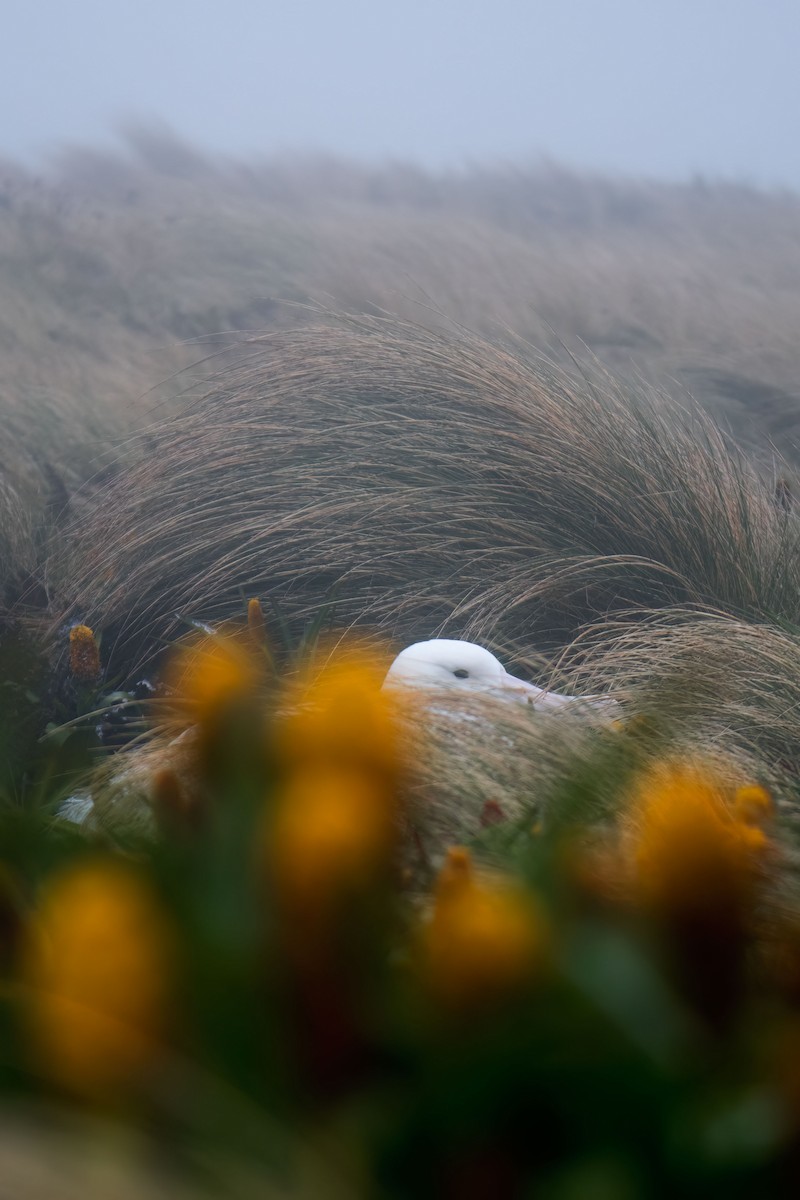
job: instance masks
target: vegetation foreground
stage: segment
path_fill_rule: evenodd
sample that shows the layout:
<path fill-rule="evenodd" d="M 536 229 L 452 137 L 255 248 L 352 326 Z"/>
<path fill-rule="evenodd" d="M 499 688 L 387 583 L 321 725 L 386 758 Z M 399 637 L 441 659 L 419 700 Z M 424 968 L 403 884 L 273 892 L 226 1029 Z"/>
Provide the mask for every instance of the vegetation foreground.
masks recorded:
<path fill-rule="evenodd" d="M 171 730 L 192 729 L 193 788 L 168 767 L 153 782 L 154 838 L 97 837 L 41 812 L 6 810 L 3 816 L 1 1085 L 5 1099 L 37 1129 L 42 1154 L 57 1135 L 105 1140 L 138 1173 L 148 1163 L 156 1195 L 175 1187 L 233 1195 L 459 1195 L 634 1196 L 794 1194 L 800 1174 L 800 923 L 779 876 L 787 870 L 774 803 L 763 786 L 727 775 L 712 760 L 681 760 L 651 747 L 657 731 L 639 722 L 597 728 L 547 797 L 510 820 L 497 802 L 487 802 L 472 846 L 447 846 L 428 891 L 413 886 L 422 796 L 401 730 L 408 714 L 382 690 L 374 658 L 351 646 L 288 679 L 275 678 L 254 603 L 246 633 L 209 635 L 184 648 L 172 669 Z M 72 669 L 86 688 L 97 675 L 89 631 L 73 641 Z"/>
<path fill-rule="evenodd" d="M 582 180 L 553 169 L 434 177 L 403 168 L 372 172 L 333 163 L 217 164 L 170 138 L 132 130 L 127 157 L 73 152 L 44 183 L 8 166 L 0 188 L 0 417 L 0 1185 L 15 1195 L 554 1197 L 794 1196 L 800 1184 L 800 907 L 797 834 L 800 805 L 800 532 L 796 503 L 798 199 L 696 183 L 687 189 Z M 486 697 L 399 699 L 380 684 L 398 645 L 441 633 L 480 640 L 544 687 L 615 698 L 618 720 L 541 713 Z M 352 317 L 282 304 L 333 294 Z M 150 396 L 144 390 L 208 351 L 212 357 Z M 426 304 L 397 293 L 400 263 Z M 558 339 L 580 340 L 579 362 Z"/>

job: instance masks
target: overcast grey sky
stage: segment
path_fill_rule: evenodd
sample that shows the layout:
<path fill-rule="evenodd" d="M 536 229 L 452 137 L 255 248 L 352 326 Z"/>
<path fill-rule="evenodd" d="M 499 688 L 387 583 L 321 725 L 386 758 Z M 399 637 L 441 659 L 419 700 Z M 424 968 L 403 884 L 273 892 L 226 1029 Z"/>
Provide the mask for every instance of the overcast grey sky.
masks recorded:
<path fill-rule="evenodd" d="M 566 163 L 671 177 L 697 172 L 800 187 L 800 0 L 395 0 L 59 0 L 5 0 L 0 41 L 0 156 L 42 157 L 65 142 L 99 142 L 123 119 L 162 119 L 195 142 L 236 154 L 284 149 L 322 149 L 365 158 L 407 158 L 434 165 L 549 155 Z"/>

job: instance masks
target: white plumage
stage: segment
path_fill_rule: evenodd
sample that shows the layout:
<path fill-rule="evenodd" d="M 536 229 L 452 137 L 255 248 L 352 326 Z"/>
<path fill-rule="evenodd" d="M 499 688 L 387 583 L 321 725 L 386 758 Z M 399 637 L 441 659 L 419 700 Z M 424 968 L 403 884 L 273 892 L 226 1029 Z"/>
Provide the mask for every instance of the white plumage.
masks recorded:
<path fill-rule="evenodd" d="M 536 710 L 550 710 L 584 706 L 601 710 L 609 716 L 615 716 L 619 710 L 617 702 L 610 697 L 599 695 L 574 697 L 542 689 L 509 673 L 489 650 L 468 641 L 447 639 L 433 639 L 413 644 L 398 654 L 386 675 L 384 686 L 429 689 L 444 688 L 489 694 L 527 704 Z"/>

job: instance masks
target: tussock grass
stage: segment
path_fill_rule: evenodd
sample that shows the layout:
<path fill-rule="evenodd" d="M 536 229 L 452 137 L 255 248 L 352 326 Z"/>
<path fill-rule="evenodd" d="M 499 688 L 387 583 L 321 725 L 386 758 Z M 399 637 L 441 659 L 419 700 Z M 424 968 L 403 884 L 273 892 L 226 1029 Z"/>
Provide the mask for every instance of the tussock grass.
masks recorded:
<path fill-rule="evenodd" d="M 12 163 L 0 164 L 0 406 L 11 475 L 36 541 L 73 492 L 128 458 L 128 437 L 175 408 L 187 380 L 173 381 L 174 374 L 255 331 L 285 329 L 314 320 L 314 301 L 357 313 L 391 312 L 437 329 L 455 321 L 494 341 L 509 329 L 563 363 L 563 343 L 596 357 L 619 375 L 657 381 L 684 400 L 689 392 L 770 465 L 773 441 L 796 464 L 798 458 L 800 275 L 800 204 L 798 197 L 697 180 L 684 187 L 575 174 L 547 164 L 433 174 L 405 164 L 368 168 L 330 158 L 293 156 L 243 163 L 214 160 L 162 130 L 133 126 L 124 131 L 120 151 L 68 150 L 38 176 Z M 5 575 L 26 576 L 32 552 L 7 545 Z M 16 464 L 27 463 L 21 483 Z"/>
<path fill-rule="evenodd" d="M 709 746 L 737 757 L 751 773 L 791 794 L 791 809 L 797 812 L 797 781 L 800 776 L 800 629 L 787 623 L 750 623 L 722 614 L 672 610 L 648 614 L 639 613 L 637 622 L 600 628 L 578 640 L 565 657 L 565 668 L 576 686 L 611 685 L 632 711 L 657 713 L 670 737 L 684 747 L 700 751 Z"/>
<path fill-rule="evenodd" d="M 174 329 L 182 337 L 256 324 L 287 324 L 275 300 L 333 295 L 336 306 L 372 312 L 375 305 L 420 320 L 420 298 L 486 336 L 505 324 L 540 346 L 548 343 L 552 329 L 564 340 L 580 339 L 617 370 L 634 367 L 663 380 L 673 375 L 744 432 L 762 435 L 759 395 L 767 387 L 797 403 L 800 258 L 798 252 L 799 198 L 697 179 L 689 185 L 669 185 L 575 173 L 545 163 L 433 173 L 405 164 L 366 167 L 329 157 L 286 156 L 243 164 L 213 160 L 160 129 L 138 127 L 124 131 L 125 153 L 64 152 L 45 192 L 55 196 L 67 235 L 123 284 L 111 310 L 124 300 L 131 325 Z"/>
<path fill-rule="evenodd" d="M 14 484 L 12 475 L 0 466 L 0 615 L 18 581 L 20 573 L 30 571 L 33 565 L 34 559 L 29 513 Z"/>
<path fill-rule="evenodd" d="M 566 372 L 546 360 L 471 336 L 376 318 L 258 338 L 179 415 L 150 430 L 140 460 L 98 492 L 73 529 L 69 552 L 60 568 L 68 597 L 90 623 L 113 632 L 115 649 L 127 656 L 177 632 L 176 613 L 214 620 L 240 610 L 242 595 L 271 595 L 299 621 L 334 597 L 338 624 L 360 619 L 405 636 L 428 636 L 436 631 L 536 645 L 557 644 L 613 609 L 637 607 L 710 606 L 746 620 L 800 620 L 797 518 L 776 501 L 773 488 L 698 409 L 678 406 L 650 389 L 624 387 L 604 372 Z"/>

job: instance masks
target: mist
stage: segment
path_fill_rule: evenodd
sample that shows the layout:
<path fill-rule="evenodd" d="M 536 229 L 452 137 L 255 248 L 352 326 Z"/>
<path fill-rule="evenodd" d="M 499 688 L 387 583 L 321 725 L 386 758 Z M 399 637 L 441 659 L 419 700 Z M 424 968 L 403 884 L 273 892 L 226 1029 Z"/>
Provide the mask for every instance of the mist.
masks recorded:
<path fill-rule="evenodd" d="M 203 148 L 239 157 L 290 150 L 322 151 L 365 160 L 403 159 L 434 167 L 548 157 L 574 167 L 675 180 L 698 174 L 769 186 L 800 187 L 794 128 L 800 93 L 795 51 L 800 40 L 800 10 L 795 1 L 716 0 L 493 0 L 407 0 L 391 7 L 360 0 L 298 0 L 290 5 L 231 0 L 223 6 L 204 0 L 123 0 L 119 2 L 42 0 L 38 5 L 6 7 L 0 60 L 0 156 L 40 163 L 67 144 L 107 144 L 121 122 L 160 121 Z"/>

